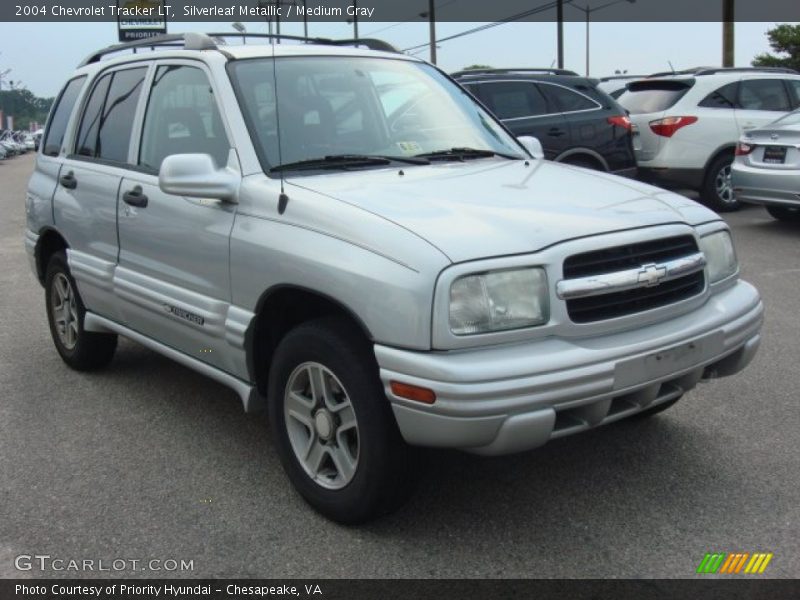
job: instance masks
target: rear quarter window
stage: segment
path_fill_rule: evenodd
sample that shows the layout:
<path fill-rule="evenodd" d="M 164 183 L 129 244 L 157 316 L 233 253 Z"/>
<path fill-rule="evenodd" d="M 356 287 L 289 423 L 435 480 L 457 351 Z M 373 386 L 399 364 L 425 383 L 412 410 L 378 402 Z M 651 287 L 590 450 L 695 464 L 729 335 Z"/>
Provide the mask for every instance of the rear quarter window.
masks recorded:
<path fill-rule="evenodd" d="M 634 82 L 628 85 L 628 89 L 618 98 L 618 102 L 632 114 L 642 114 L 662 112 L 673 106 L 691 89 L 693 82 L 679 81 L 645 81 Z"/>
<path fill-rule="evenodd" d="M 43 149 L 44 154 L 50 156 L 58 156 L 62 145 L 64 136 L 71 114 L 81 90 L 86 80 L 86 76 L 81 76 L 68 82 L 60 96 L 54 109 L 48 125 L 44 140 Z"/>
<path fill-rule="evenodd" d="M 575 112 L 595 109 L 600 108 L 600 104 L 594 100 L 585 95 L 558 85 L 540 83 L 540 88 L 551 102 L 562 112 Z"/>
<path fill-rule="evenodd" d="M 726 108 L 730 109 L 736 107 L 739 82 L 734 82 L 723 86 L 712 92 L 701 101 L 698 106 L 706 108 Z"/>

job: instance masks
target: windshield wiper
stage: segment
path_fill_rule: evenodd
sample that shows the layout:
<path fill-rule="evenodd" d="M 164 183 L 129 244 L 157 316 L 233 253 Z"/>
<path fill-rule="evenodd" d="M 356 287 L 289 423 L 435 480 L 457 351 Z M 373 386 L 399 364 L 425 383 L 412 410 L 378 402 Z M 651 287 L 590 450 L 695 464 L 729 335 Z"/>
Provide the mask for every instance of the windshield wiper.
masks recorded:
<path fill-rule="evenodd" d="M 419 157 L 406 157 L 375 155 L 347 154 L 340 154 L 292 162 L 275 166 L 270 169 L 271 172 L 290 170 L 343 169 L 358 167 L 380 166 L 398 162 L 417 165 L 425 165 L 431 162 L 425 158 Z"/>
<path fill-rule="evenodd" d="M 453 159 L 462 161 L 471 158 L 482 158 L 496 156 L 515 160 L 522 159 L 522 156 L 485 149 L 481 149 L 466 147 L 453 147 L 453 148 L 414 155 L 417 158 L 427 158 L 433 160 L 448 160 Z"/>

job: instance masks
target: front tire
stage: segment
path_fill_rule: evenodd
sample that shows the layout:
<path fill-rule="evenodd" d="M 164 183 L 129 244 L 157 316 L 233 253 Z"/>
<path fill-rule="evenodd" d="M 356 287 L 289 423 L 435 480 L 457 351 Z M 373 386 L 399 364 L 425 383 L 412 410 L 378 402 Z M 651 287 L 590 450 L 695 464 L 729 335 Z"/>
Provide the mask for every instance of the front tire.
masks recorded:
<path fill-rule="evenodd" d="M 52 338 L 57 351 L 66 364 L 79 371 L 89 371 L 99 369 L 105 366 L 112 360 L 117 344 L 117 336 L 113 334 L 86 332 L 83 328 L 86 310 L 68 266 L 65 253 L 61 250 L 51 257 L 47 267 L 45 281 L 45 298 L 48 321 Z"/>
<path fill-rule="evenodd" d="M 704 203 L 718 212 L 731 212 L 739 209 L 742 205 L 736 198 L 731 181 L 731 168 L 733 161 L 733 155 L 723 154 L 715 159 L 707 170 L 701 194 L 701 198 Z"/>
<path fill-rule="evenodd" d="M 271 432 L 284 468 L 289 478 L 302 497 L 315 509 L 332 520 L 346 524 L 361 523 L 390 512 L 402 503 L 411 492 L 414 473 L 410 458 L 410 450 L 401 437 L 379 378 L 377 365 L 368 342 L 344 320 L 326 318 L 302 324 L 287 334 L 276 349 L 269 374 L 268 413 Z"/>

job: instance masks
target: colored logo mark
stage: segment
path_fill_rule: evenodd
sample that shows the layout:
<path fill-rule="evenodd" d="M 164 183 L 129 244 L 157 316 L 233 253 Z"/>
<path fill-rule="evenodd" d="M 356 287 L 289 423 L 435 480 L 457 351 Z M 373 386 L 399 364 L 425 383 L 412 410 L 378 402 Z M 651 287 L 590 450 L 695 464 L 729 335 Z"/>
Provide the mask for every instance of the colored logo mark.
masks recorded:
<path fill-rule="evenodd" d="M 773 553 L 748 553 L 706 553 L 696 572 L 700 574 L 760 574 L 764 572 L 767 566 L 773 557 Z"/>

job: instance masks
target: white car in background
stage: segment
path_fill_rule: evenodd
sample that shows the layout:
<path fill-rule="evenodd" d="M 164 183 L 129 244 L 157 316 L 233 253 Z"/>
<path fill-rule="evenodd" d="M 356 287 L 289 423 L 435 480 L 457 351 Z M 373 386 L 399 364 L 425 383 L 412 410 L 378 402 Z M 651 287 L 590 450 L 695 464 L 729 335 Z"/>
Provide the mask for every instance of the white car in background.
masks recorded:
<path fill-rule="evenodd" d="M 730 174 L 736 145 L 743 132 L 767 125 L 785 113 L 800 107 L 800 74 L 788 69 L 748 68 L 701 68 L 631 82 L 617 101 L 630 112 L 630 120 L 638 127 L 639 135 L 635 148 L 641 178 L 666 187 L 688 188 L 700 192 L 702 201 L 718 211 L 736 210 L 740 206 L 731 186 Z"/>

